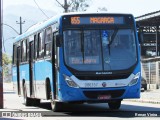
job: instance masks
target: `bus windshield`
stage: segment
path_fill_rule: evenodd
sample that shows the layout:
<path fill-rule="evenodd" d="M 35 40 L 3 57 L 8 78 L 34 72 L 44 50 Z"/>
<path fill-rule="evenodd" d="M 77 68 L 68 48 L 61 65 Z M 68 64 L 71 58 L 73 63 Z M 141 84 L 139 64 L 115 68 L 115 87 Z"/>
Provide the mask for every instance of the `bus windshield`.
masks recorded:
<path fill-rule="evenodd" d="M 134 30 L 132 29 L 102 29 L 100 30 L 66 30 L 63 32 L 64 48 L 64 53 L 65 61 L 66 65 L 76 70 L 81 71 L 106 71 L 121 70 L 125 70 L 130 68 L 131 67 L 136 63 L 137 59 L 136 44 Z"/>

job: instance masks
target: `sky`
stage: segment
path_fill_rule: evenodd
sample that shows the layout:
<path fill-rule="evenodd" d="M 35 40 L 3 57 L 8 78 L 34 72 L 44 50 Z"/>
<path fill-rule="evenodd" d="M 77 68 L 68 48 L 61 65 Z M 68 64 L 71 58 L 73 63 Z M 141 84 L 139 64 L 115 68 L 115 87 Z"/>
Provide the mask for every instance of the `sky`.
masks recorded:
<path fill-rule="evenodd" d="M 130 13 L 134 15 L 135 17 L 148 13 L 160 10 L 160 0 L 91 0 L 90 2 L 90 6 L 87 11 L 90 12 L 97 12 L 97 9 L 100 7 L 106 7 L 108 13 Z M 36 1 L 41 8 L 44 9 L 56 12 L 57 14 L 63 11 L 58 5 L 56 2 L 56 0 L 36 0 Z M 25 4 L 30 5 L 36 7 L 37 7 L 33 0 L 3 0 L 3 9 L 4 9 L 12 5 L 20 5 Z M 65 0 L 59 0 L 63 5 L 63 2 Z"/>
<path fill-rule="evenodd" d="M 160 0 L 89 0 L 90 6 L 87 11 L 88 12 L 97 12 L 98 8 L 103 8 L 103 7 L 107 8 L 107 13 L 129 13 L 134 15 L 135 17 L 143 15 L 148 13 L 153 12 L 160 10 Z M 3 22 L 13 26 L 17 31 L 19 31 L 19 27 L 16 23 L 15 21 L 19 19 L 19 16 L 22 16 L 23 20 L 25 20 L 26 21 L 24 25 L 23 26 L 23 31 L 25 31 L 29 27 L 34 24 L 35 24 L 35 21 L 38 22 L 42 21 L 42 17 L 43 19 L 47 19 L 43 14 L 42 16 L 42 12 L 39 10 L 39 12 L 30 10 L 33 7 L 29 7 L 31 6 L 38 8 L 35 3 L 34 0 L 3 0 L 3 7 L 4 11 L 3 12 L 4 16 L 7 15 L 7 17 L 4 17 L 6 21 Z M 53 12 L 55 16 L 55 13 L 58 14 L 63 12 L 63 9 L 60 7 L 58 7 L 58 2 L 57 4 L 56 0 L 35 0 L 40 7 L 41 8 L 50 11 L 46 14 L 49 14 L 49 12 L 51 16 Z M 4 30 L 4 40 L 14 36 L 15 37 L 14 31 L 8 27 L 3 27 L 6 29 L 6 33 Z M 28 9 L 25 9 L 19 12 L 15 13 L 16 10 L 11 10 L 20 5 L 22 5 L 22 9 L 25 5 L 31 5 L 29 6 L 28 7 Z M 10 40 L 5 41 L 6 46 L 11 46 Z M 63 4 L 64 2 L 64 0 L 58 0 L 59 2 Z M 32 14 L 28 13 L 29 14 L 25 14 L 29 11 L 30 12 L 32 12 Z M 35 17 L 34 16 L 33 18 L 34 14 L 36 14 Z M 38 10 L 39 9 L 34 9 L 34 10 Z M 34 20 L 34 22 L 32 21 L 29 20 Z M 10 51 L 8 49 L 8 48 L 6 50 Z M 12 52 L 13 51 L 9 52 L 12 53 Z M 66 0 L 68 1 L 70 0 Z M 41 16 L 41 20 L 40 18 Z"/>

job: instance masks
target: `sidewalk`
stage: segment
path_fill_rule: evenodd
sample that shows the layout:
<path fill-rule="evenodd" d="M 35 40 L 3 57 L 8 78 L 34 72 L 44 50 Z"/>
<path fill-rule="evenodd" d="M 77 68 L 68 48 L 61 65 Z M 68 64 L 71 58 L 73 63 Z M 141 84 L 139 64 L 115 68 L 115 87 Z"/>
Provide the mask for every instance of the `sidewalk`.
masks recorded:
<path fill-rule="evenodd" d="M 13 83 L 12 82 L 10 83 L 3 83 L 3 92 L 8 92 L 13 91 Z"/>
<path fill-rule="evenodd" d="M 125 101 L 141 102 L 146 103 L 160 104 L 160 89 L 155 89 L 157 90 L 151 90 L 143 91 L 142 90 L 140 99 L 129 99 Z"/>

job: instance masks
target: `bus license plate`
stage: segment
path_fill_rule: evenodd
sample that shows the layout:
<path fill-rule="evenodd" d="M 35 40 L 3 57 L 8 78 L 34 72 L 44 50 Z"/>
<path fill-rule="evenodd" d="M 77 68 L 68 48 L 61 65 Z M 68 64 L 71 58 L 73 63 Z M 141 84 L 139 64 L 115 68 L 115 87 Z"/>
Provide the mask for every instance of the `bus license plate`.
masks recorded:
<path fill-rule="evenodd" d="M 109 95 L 99 95 L 98 98 L 100 100 L 106 100 L 111 99 L 111 96 Z"/>

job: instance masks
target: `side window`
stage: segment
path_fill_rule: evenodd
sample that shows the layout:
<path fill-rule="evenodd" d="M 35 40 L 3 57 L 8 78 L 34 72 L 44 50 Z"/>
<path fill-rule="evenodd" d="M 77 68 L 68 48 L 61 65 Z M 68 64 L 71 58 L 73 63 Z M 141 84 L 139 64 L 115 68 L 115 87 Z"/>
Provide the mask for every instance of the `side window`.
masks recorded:
<path fill-rule="evenodd" d="M 43 58 L 44 54 L 44 45 L 43 32 L 39 33 L 38 34 L 38 48 L 37 53 L 38 51 L 38 56 L 36 57 L 41 58 Z"/>
<path fill-rule="evenodd" d="M 50 27 L 46 29 L 45 36 L 45 56 L 51 56 L 52 48 L 52 31 L 51 27 Z"/>
<path fill-rule="evenodd" d="M 32 59 L 36 59 L 37 57 L 37 35 L 34 35 L 34 58 Z"/>
<path fill-rule="evenodd" d="M 30 59 L 30 48 L 31 50 L 30 46 L 30 42 L 28 41 L 32 41 L 33 43 L 33 47 L 34 47 L 31 54 L 32 55 L 32 59 L 35 59 L 35 51 L 34 53 L 35 49 L 34 43 L 35 41 L 35 36 L 37 35 L 31 35 L 28 40 L 27 43 L 27 61 L 31 60 Z"/>
<path fill-rule="evenodd" d="M 21 58 L 22 62 L 25 62 L 27 59 L 26 60 L 27 56 L 27 49 L 26 40 L 23 40 L 21 44 L 22 52 L 22 60 Z"/>
<path fill-rule="evenodd" d="M 28 62 L 29 58 L 29 39 L 27 39 L 26 41 L 26 45 L 27 49 L 26 47 L 26 52 L 27 56 L 26 54 L 27 60 Z"/>
<path fill-rule="evenodd" d="M 58 57 L 56 57 L 58 53 L 57 52 L 56 40 L 57 42 L 56 37 L 58 34 L 58 32 L 54 32 L 56 33 L 53 33 L 53 43 L 54 41 L 53 50 L 54 48 L 53 52 L 55 53 L 53 53 L 55 56 L 55 61 L 57 65 L 58 63 Z"/>
<path fill-rule="evenodd" d="M 13 64 L 15 65 L 17 62 L 17 46 L 15 44 L 13 47 Z"/>

